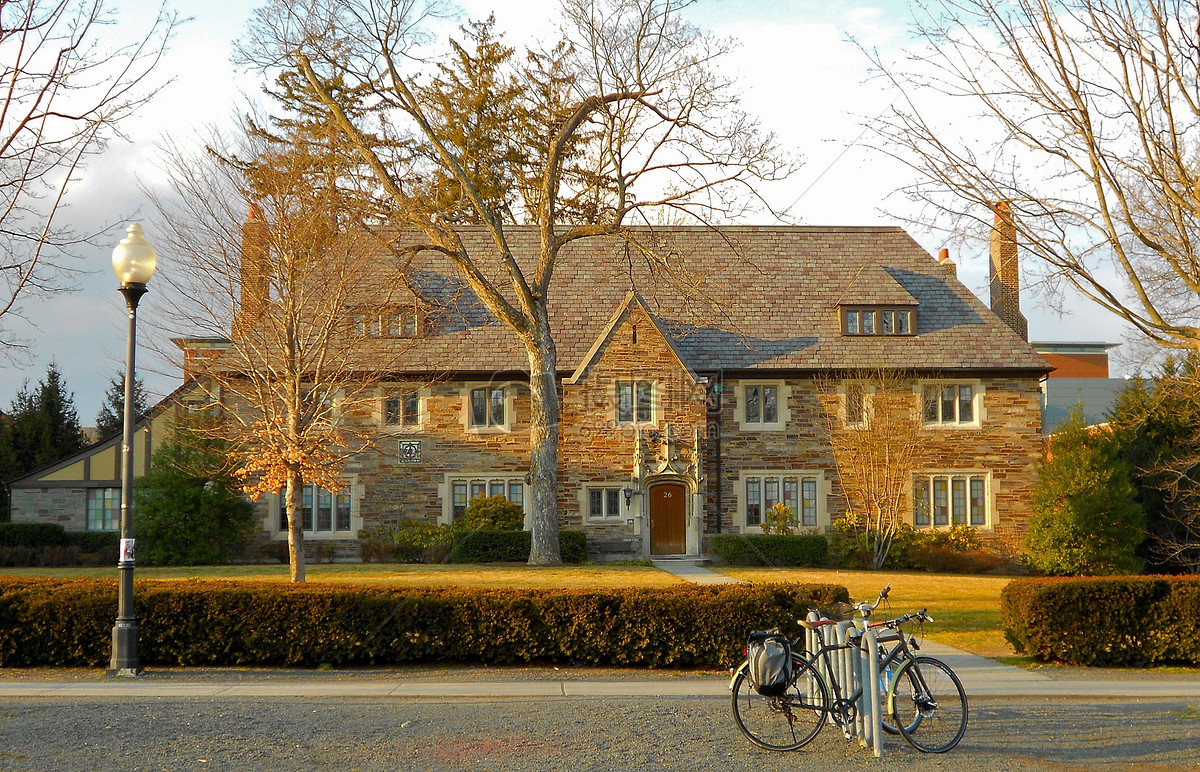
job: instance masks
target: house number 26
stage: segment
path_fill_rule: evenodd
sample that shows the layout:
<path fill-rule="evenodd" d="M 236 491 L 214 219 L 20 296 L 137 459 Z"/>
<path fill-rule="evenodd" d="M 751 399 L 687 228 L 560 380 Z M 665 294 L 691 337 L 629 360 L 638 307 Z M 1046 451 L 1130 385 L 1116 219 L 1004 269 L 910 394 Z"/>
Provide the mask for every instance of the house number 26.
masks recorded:
<path fill-rule="evenodd" d="M 663 497 L 668 499 L 672 497 L 672 492 L 668 491 L 663 492 Z"/>

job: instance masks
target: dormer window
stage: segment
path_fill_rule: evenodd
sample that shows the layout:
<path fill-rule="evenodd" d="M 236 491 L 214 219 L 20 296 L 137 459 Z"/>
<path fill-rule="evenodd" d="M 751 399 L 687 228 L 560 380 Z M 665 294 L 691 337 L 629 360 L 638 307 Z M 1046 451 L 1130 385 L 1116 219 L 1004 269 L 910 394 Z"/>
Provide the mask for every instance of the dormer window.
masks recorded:
<path fill-rule="evenodd" d="M 412 307 L 403 307 L 389 306 L 381 309 L 370 307 L 360 307 L 355 309 L 351 316 L 351 327 L 354 335 L 360 337 L 414 338 L 422 336 L 424 324 L 423 316 L 418 308 Z"/>
<path fill-rule="evenodd" d="M 889 308 L 843 308 L 841 312 L 843 334 L 850 336 L 906 336 L 915 334 L 915 313 L 914 309 Z"/>

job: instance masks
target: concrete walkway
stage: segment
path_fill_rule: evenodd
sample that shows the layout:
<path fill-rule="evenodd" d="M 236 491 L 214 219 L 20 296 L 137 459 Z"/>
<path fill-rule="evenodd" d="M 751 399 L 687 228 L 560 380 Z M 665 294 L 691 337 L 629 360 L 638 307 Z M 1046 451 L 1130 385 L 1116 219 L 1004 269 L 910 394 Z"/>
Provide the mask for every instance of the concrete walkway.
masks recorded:
<path fill-rule="evenodd" d="M 652 560 L 653 565 L 657 568 L 689 582 L 702 585 L 739 584 L 738 580 L 710 570 L 691 561 L 670 559 L 663 560 Z"/>

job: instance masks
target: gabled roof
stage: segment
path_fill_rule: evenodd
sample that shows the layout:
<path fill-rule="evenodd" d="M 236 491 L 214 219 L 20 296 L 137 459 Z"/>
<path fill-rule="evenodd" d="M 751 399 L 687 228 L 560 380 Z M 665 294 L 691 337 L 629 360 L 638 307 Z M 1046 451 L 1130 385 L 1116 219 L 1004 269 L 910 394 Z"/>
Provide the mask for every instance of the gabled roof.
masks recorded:
<path fill-rule="evenodd" d="M 936 372 L 997 371 L 1048 372 L 1051 366 L 900 227 L 737 226 L 716 228 L 674 226 L 633 229 L 633 238 L 652 243 L 663 260 L 654 260 L 619 237 L 591 237 L 563 246 L 549 290 L 549 313 L 561 377 L 570 377 L 585 367 L 633 290 L 672 345 L 682 364 L 695 373 L 718 371 L 819 371 L 885 367 Z M 444 255 L 427 250 L 399 262 L 381 245 L 376 254 L 364 255 L 364 263 L 374 275 L 367 285 L 390 286 L 400 270 L 428 308 L 429 334 L 421 339 L 378 340 L 378 361 L 398 371 L 471 373 L 528 372 L 528 358 L 518 337 L 489 313 Z M 850 301 L 850 290 L 873 303 L 917 305 L 917 334 L 909 336 L 843 336 L 836 304 Z M 461 239 L 484 273 L 503 289 L 509 283 L 487 231 L 479 227 L 461 228 Z M 527 269 L 535 265 L 540 241 L 535 226 L 509 226 L 505 231 L 516 260 Z M 381 235 L 404 244 L 404 234 L 392 232 Z"/>
<path fill-rule="evenodd" d="M 683 359 L 672 337 L 662 325 L 637 292 L 630 290 L 627 295 L 571 377 L 564 382 L 568 384 L 575 384 L 585 378 L 593 364 L 600 359 L 607 344 L 632 306 L 640 307 L 644 311 L 657 332 L 667 344 L 680 366 L 694 383 L 700 383 L 706 380 L 695 373 Z"/>
<path fill-rule="evenodd" d="M 883 265 L 868 263 L 864 263 L 855 274 L 835 305 L 842 306 L 864 305 L 869 306 L 919 306 L 919 302 L 896 281 Z"/>

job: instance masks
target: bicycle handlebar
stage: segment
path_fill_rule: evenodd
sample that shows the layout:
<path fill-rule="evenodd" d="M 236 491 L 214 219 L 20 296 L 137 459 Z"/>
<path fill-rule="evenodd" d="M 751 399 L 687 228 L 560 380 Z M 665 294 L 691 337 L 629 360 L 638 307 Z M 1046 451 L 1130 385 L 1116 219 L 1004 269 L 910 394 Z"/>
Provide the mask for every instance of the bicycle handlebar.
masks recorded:
<path fill-rule="evenodd" d="M 882 601 L 887 599 L 889 593 L 891 588 L 890 583 L 882 590 L 874 603 L 870 604 L 864 601 L 854 605 L 854 607 L 864 619 L 869 618 Z"/>

